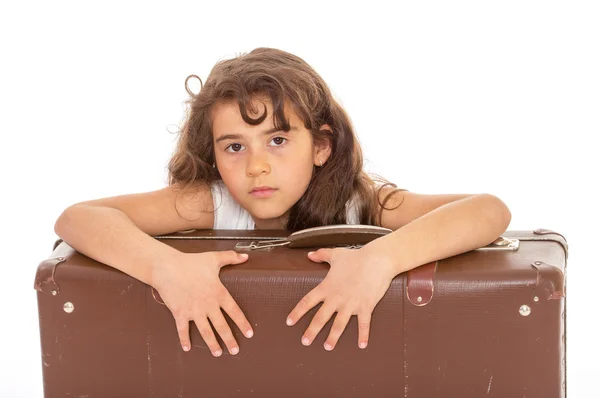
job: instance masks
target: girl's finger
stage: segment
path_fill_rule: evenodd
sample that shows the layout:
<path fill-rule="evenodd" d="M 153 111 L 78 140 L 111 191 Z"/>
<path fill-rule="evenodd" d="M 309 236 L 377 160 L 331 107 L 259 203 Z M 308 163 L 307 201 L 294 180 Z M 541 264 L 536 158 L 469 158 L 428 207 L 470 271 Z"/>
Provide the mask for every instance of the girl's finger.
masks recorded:
<path fill-rule="evenodd" d="M 319 285 L 312 290 L 303 297 L 289 314 L 286 322 L 288 326 L 294 325 L 298 320 L 319 303 L 324 300 L 321 293 L 321 286 L 323 285 Z"/>
<path fill-rule="evenodd" d="M 237 342 L 234 337 L 230 328 L 222 312 L 220 306 L 216 311 L 209 314 L 209 318 L 215 328 L 228 348 L 229 352 L 233 355 L 237 354 L 239 352 L 239 348 Z"/>
<path fill-rule="evenodd" d="M 366 348 L 368 343 L 370 328 L 371 319 L 371 315 L 372 315 L 370 311 L 366 310 L 367 311 L 359 312 L 358 317 L 358 343 L 360 348 Z"/>
<path fill-rule="evenodd" d="M 324 262 L 331 263 L 331 258 L 333 253 L 333 249 L 322 248 L 314 252 L 309 252 L 308 255 L 309 259 L 310 259 L 315 262 Z"/>
<path fill-rule="evenodd" d="M 329 336 L 324 345 L 325 349 L 330 351 L 334 348 L 345 329 L 351 317 L 351 313 L 345 310 L 343 311 L 338 311 L 336 316 L 331 330 Z"/>
<path fill-rule="evenodd" d="M 223 300 L 220 305 L 223 309 L 240 329 L 244 334 L 248 338 L 252 337 L 253 331 L 251 325 L 247 319 L 245 315 L 241 309 L 230 294 L 227 294 Z"/>
<path fill-rule="evenodd" d="M 217 259 L 219 267 L 223 267 L 228 265 L 237 264 L 245 262 L 248 258 L 248 253 L 238 253 L 232 250 L 227 251 L 217 252 Z"/>
<path fill-rule="evenodd" d="M 221 348 L 206 317 L 201 315 L 199 315 L 193 319 L 200 333 L 207 345 L 207 346 L 215 357 L 219 357 L 222 353 Z"/>
<path fill-rule="evenodd" d="M 182 349 L 185 351 L 189 351 L 191 348 L 189 333 L 189 319 L 182 317 L 176 317 L 175 319 L 177 331 Z"/>
<path fill-rule="evenodd" d="M 314 339 L 333 315 L 335 313 L 336 307 L 330 304 L 326 301 L 319 309 L 312 320 L 309 326 L 305 332 L 302 339 L 302 344 L 306 345 L 310 345 Z"/>

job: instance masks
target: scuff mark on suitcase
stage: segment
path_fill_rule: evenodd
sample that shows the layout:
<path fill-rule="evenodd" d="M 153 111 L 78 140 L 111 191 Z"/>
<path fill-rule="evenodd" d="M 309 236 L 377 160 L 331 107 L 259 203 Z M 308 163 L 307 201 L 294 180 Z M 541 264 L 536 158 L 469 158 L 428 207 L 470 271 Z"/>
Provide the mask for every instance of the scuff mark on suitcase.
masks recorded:
<path fill-rule="evenodd" d="M 34 289 L 41 292 L 48 294 L 55 295 L 60 291 L 60 289 L 56 282 L 55 278 L 55 274 L 57 266 L 61 263 L 66 261 L 66 258 L 61 256 L 56 258 L 47 259 L 41 262 L 38 268 L 34 285 Z M 55 294 L 51 293 L 56 290 Z"/>
<path fill-rule="evenodd" d="M 447 359 L 444 364 L 444 368 L 442 374 L 442 380 L 444 379 L 446 371 L 447 365 L 447 361 L 448 363 Z"/>
<path fill-rule="evenodd" d="M 487 391 L 487 395 L 489 395 L 491 388 L 493 376 L 494 375 L 490 376 L 490 378 Z"/>
<path fill-rule="evenodd" d="M 126 290 L 122 290 L 121 293 L 121 295 L 125 295 L 126 293 L 130 291 L 133 285 L 133 283 L 132 283 L 129 285 L 128 286 Z"/>
<path fill-rule="evenodd" d="M 154 395 L 152 389 L 151 377 L 152 371 L 151 359 L 150 346 L 150 332 L 148 329 L 147 334 L 147 350 L 148 370 L 148 382 L 149 396 L 153 396 Z"/>
<path fill-rule="evenodd" d="M 46 367 L 50 367 L 50 364 L 44 359 L 51 357 L 51 355 L 46 353 L 42 352 L 42 357 L 43 365 Z"/>
<path fill-rule="evenodd" d="M 546 300 L 565 298 L 564 272 L 558 267 L 538 261 L 536 261 L 530 265 L 536 269 L 536 288 L 541 286 L 545 294 Z M 544 269 L 548 272 L 543 273 Z"/>

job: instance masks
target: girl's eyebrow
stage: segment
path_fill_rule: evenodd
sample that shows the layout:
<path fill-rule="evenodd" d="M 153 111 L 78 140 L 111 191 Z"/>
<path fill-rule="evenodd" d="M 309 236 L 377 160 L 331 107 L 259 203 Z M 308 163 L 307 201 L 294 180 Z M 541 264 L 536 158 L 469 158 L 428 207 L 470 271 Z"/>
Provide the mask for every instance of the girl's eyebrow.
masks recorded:
<path fill-rule="evenodd" d="M 221 136 L 215 140 L 215 143 L 228 139 L 239 139 L 243 138 L 241 135 L 237 134 L 229 134 Z M 262 133 L 263 135 L 267 135 L 276 132 L 280 131 L 283 133 L 287 134 L 289 132 L 282 130 L 277 129 L 279 128 L 274 127 L 268 130 L 267 130 Z M 290 131 L 296 131 L 298 127 L 292 126 L 290 126 Z"/>

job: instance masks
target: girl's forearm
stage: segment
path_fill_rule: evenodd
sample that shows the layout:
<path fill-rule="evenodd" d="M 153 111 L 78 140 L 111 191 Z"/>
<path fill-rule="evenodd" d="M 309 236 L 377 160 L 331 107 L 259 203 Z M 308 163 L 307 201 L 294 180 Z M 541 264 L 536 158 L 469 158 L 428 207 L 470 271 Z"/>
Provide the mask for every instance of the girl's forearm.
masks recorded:
<path fill-rule="evenodd" d="M 183 253 L 157 240 L 140 230 L 127 215 L 118 209 L 102 206 L 82 205 L 71 206 L 62 213 L 55 224 L 55 233 L 68 244 L 80 253 L 119 270 L 153 287 L 153 273 L 156 268 L 172 262 Z"/>
<path fill-rule="evenodd" d="M 456 255 L 488 245 L 505 232 L 511 220 L 511 214 L 507 206 L 498 197 L 488 194 L 479 194 L 474 196 L 443 205 L 387 235 L 370 242 L 359 250 L 371 251 L 388 260 L 390 269 L 394 276 L 424 264 Z"/>

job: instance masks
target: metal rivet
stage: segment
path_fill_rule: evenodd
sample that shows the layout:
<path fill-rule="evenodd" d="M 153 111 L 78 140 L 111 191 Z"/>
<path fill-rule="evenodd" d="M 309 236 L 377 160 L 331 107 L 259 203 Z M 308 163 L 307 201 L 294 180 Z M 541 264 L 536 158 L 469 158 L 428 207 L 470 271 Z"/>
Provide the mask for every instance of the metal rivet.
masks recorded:
<path fill-rule="evenodd" d="M 52 295 L 55 296 L 57 295 L 57 291 L 56 290 L 52 290 Z"/>
<path fill-rule="evenodd" d="M 531 313 L 531 309 L 530 307 L 526 305 L 522 305 L 519 310 L 520 314 L 523 316 L 527 316 Z"/>
<path fill-rule="evenodd" d="M 536 265 L 541 265 L 541 262 L 537 261 L 533 263 Z"/>
<path fill-rule="evenodd" d="M 63 307 L 64 311 L 68 313 L 72 313 L 74 310 L 74 305 L 70 302 L 66 302 Z"/>
<path fill-rule="evenodd" d="M 423 302 L 421 301 L 423 300 L 421 296 L 419 296 L 418 298 L 417 296 L 417 301 L 419 302 Z"/>
<path fill-rule="evenodd" d="M 534 296 L 533 300 L 535 301 L 533 302 L 538 302 L 539 301 L 539 297 L 538 296 Z"/>

